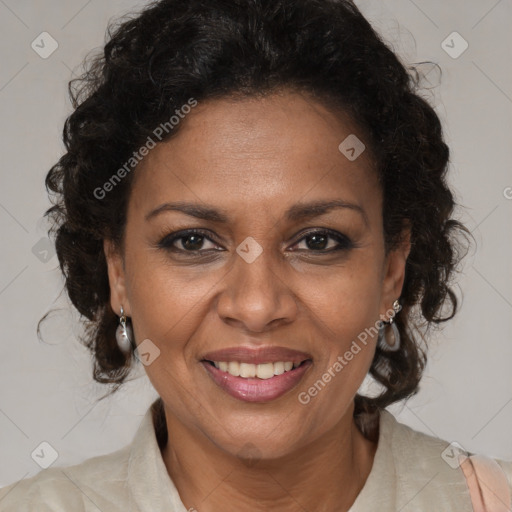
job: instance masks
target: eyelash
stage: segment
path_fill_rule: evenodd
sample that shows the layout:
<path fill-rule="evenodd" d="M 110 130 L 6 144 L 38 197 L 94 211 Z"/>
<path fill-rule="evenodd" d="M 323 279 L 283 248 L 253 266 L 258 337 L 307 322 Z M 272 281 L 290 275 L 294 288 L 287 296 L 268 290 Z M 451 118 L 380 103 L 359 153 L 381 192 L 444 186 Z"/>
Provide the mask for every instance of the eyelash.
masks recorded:
<path fill-rule="evenodd" d="M 185 239 L 191 235 L 199 235 L 205 238 L 215 244 L 214 240 L 209 236 L 207 232 L 201 229 L 189 229 L 168 234 L 158 243 L 158 247 L 165 250 L 186 253 L 194 256 L 203 253 L 210 251 L 220 251 L 216 249 L 211 249 L 187 250 L 174 247 L 174 242 Z M 320 255 L 324 254 L 328 254 L 341 251 L 346 251 L 354 247 L 353 242 L 345 235 L 329 229 L 316 229 L 305 232 L 294 244 L 294 246 L 309 237 L 315 235 L 326 235 L 330 238 L 335 240 L 339 245 L 335 248 L 319 250 L 307 249 L 299 249 L 298 251 L 306 250 Z"/>

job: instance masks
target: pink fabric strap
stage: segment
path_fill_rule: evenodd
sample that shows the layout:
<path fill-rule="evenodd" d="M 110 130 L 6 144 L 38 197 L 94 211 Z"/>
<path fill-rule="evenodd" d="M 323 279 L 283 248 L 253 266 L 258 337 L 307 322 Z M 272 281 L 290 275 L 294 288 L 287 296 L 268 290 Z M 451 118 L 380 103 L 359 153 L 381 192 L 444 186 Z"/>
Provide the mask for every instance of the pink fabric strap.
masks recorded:
<path fill-rule="evenodd" d="M 511 492 L 509 486 L 508 480 L 504 472 L 496 461 L 487 457 L 480 455 L 472 455 L 463 459 L 460 465 L 466 478 L 473 506 L 474 512 L 511 512 Z"/>

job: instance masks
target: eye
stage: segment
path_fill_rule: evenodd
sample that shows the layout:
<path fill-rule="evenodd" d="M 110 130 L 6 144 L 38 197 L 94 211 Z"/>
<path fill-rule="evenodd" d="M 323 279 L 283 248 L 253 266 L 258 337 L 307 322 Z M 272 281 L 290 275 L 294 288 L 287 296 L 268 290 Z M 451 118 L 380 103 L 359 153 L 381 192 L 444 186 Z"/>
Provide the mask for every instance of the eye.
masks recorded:
<path fill-rule="evenodd" d="M 204 252 L 214 250 L 219 250 L 219 246 L 214 243 L 208 235 L 204 231 L 197 229 L 192 229 L 169 234 L 159 242 L 158 246 L 162 249 L 193 253 L 196 252 Z"/>
<path fill-rule="evenodd" d="M 298 241 L 295 245 L 299 249 L 292 249 L 293 251 L 298 250 L 303 250 L 324 253 L 329 253 L 342 250 L 346 250 L 352 248 L 353 244 L 349 238 L 342 234 L 334 231 L 322 229 L 309 232 Z"/>

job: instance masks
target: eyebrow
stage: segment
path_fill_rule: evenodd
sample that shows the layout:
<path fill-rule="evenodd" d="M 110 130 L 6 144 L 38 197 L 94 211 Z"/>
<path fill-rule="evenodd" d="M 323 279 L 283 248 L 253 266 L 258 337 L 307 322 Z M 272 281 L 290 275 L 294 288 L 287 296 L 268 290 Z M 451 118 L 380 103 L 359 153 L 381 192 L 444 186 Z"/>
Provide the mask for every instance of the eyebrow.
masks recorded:
<path fill-rule="evenodd" d="M 285 214 L 288 221 L 296 221 L 303 220 L 325 214 L 334 209 L 340 208 L 349 209 L 358 212 L 362 217 L 366 225 L 368 225 L 369 221 L 365 210 L 360 205 L 339 199 L 340 200 L 322 201 L 318 201 L 307 203 L 299 203 L 291 207 Z"/>
<path fill-rule="evenodd" d="M 289 221 L 299 221 L 323 215 L 335 209 L 341 208 L 348 209 L 358 212 L 362 217 L 367 226 L 369 223 L 366 212 L 360 205 L 339 199 L 340 200 L 322 201 L 317 201 L 306 203 L 299 203 L 294 205 L 285 212 L 285 218 Z M 199 219 L 225 224 L 229 221 L 228 214 L 211 206 L 184 202 L 171 202 L 162 204 L 147 214 L 145 218 L 147 222 L 163 212 L 174 211 L 178 211 Z"/>

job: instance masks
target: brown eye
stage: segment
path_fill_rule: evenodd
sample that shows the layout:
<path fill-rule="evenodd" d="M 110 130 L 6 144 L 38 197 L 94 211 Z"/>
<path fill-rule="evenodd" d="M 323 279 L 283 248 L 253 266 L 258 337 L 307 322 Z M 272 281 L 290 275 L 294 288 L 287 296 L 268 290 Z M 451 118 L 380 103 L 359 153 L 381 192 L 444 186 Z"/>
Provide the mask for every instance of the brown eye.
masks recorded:
<path fill-rule="evenodd" d="M 329 230 L 321 230 L 308 233 L 300 239 L 296 246 L 298 246 L 298 250 L 307 250 L 315 252 L 331 252 L 349 249 L 353 247 L 351 240 L 341 233 L 333 232 Z M 305 247 L 299 247 L 302 243 Z"/>
<path fill-rule="evenodd" d="M 315 234 L 305 237 L 307 248 L 315 250 L 324 250 L 327 248 L 330 237 L 324 234 Z"/>
<path fill-rule="evenodd" d="M 164 239 L 159 242 L 158 246 L 163 249 L 179 252 L 205 252 L 213 250 L 218 250 L 219 246 L 212 241 L 202 230 L 188 230 L 169 234 Z"/>
<path fill-rule="evenodd" d="M 203 245 L 205 238 L 204 236 L 195 234 L 191 234 L 180 238 L 181 243 L 183 247 L 187 250 L 195 251 L 201 249 Z"/>

